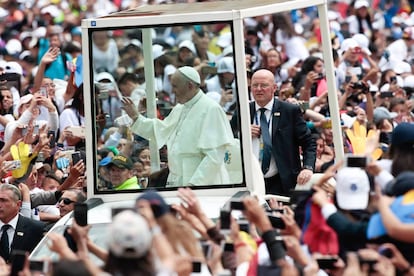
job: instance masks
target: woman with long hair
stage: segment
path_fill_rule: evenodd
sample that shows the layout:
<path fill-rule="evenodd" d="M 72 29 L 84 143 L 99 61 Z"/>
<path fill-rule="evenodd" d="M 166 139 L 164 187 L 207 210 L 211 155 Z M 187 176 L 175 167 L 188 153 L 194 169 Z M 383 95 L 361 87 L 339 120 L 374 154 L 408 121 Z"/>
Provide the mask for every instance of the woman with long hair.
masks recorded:
<path fill-rule="evenodd" d="M 79 148 L 84 147 L 84 137 L 82 135 L 78 135 L 69 130 L 73 127 L 84 127 L 85 124 L 83 94 L 83 84 L 81 84 L 76 90 L 73 98 L 71 103 L 66 107 L 60 115 L 60 136 L 59 140 L 68 146 L 75 146 Z"/>

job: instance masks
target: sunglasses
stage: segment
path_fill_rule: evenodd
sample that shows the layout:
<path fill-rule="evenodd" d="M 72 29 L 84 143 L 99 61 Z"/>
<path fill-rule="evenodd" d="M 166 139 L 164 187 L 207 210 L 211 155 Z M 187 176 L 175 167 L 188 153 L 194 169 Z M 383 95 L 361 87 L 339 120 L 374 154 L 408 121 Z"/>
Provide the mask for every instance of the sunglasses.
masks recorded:
<path fill-rule="evenodd" d="M 73 201 L 67 198 L 62 197 L 58 200 L 58 204 L 59 203 L 63 201 L 64 204 L 67 205 L 72 204 L 70 203 L 75 203 L 75 201 Z"/>

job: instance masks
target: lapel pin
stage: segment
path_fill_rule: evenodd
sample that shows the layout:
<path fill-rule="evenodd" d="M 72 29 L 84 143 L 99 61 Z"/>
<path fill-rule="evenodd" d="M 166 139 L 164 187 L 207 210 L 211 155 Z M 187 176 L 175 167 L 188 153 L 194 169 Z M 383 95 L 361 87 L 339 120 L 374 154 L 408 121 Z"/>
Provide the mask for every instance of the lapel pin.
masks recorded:
<path fill-rule="evenodd" d="M 280 116 L 280 112 L 275 112 L 274 115 L 275 116 L 279 117 Z"/>
<path fill-rule="evenodd" d="M 19 236 L 24 236 L 24 233 L 22 232 L 17 232 L 16 234 Z"/>

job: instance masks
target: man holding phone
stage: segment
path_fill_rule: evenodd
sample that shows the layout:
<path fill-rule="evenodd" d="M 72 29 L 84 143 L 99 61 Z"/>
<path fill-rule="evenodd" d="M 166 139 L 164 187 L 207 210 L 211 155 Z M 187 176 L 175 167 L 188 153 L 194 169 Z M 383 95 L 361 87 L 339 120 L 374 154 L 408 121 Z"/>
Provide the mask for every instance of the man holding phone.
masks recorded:
<path fill-rule="evenodd" d="M 83 192 L 82 190 L 76 189 L 68 189 L 63 192 L 61 197 L 59 198 L 57 202 L 57 206 L 59 210 L 59 218 L 61 218 L 70 212 L 73 211 L 76 203 L 82 203 L 86 200 L 86 196 Z M 48 224 L 45 228 L 46 231 L 52 228 L 55 223 L 55 222 Z"/>

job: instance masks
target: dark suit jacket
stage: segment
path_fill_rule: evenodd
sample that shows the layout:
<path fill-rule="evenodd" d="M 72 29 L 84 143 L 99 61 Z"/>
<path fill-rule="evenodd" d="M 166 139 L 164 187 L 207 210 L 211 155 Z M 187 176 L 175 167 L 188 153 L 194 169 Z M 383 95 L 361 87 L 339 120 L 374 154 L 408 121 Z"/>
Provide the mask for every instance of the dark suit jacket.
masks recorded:
<path fill-rule="evenodd" d="M 316 142 L 312 137 L 309 128 L 307 127 L 299 106 L 289 103 L 281 101 L 275 98 L 272 113 L 272 154 L 276 162 L 283 187 L 283 191 L 287 193 L 296 186 L 296 179 L 303 166 L 310 167 L 314 169 L 316 157 Z M 255 122 L 256 107 L 254 101 L 250 103 L 250 114 L 251 124 Z M 232 117 L 232 125 L 234 131 L 236 119 Z M 300 148 L 303 155 L 303 165 L 300 158 Z"/>
<path fill-rule="evenodd" d="M 33 220 L 25 217 L 20 214 L 18 220 L 16 228 L 11 246 L 11 255 L 14 250 L 20 250 L 24 251 L 31 252 L 40 241 L 42 239 L 44 232 L 44 223 L 39 221 Z"/>

